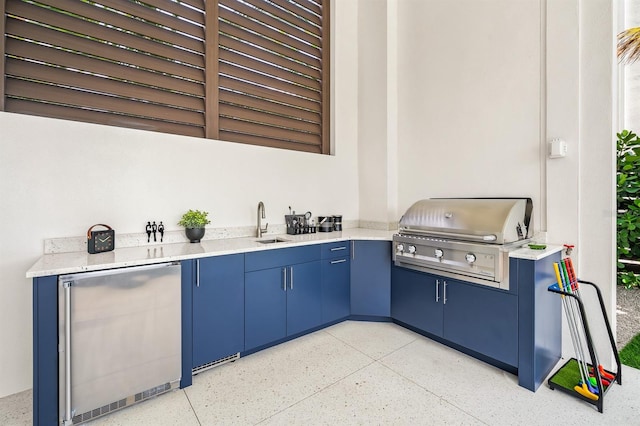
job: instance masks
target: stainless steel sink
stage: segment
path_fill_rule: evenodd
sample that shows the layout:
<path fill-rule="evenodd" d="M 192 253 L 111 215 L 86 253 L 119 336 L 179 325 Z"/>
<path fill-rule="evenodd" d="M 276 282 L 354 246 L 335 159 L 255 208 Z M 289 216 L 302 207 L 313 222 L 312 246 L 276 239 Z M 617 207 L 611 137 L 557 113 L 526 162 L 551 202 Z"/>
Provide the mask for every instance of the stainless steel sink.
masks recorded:
<path fill-rule="evenodd" d="M 289 240 L 284 239 L 275 237 L 275 238 L 266 239 L 260 240 L 256 240 L 256 242 L 263 244 L 270 244 L 284 242 L 289 242 Z"/>

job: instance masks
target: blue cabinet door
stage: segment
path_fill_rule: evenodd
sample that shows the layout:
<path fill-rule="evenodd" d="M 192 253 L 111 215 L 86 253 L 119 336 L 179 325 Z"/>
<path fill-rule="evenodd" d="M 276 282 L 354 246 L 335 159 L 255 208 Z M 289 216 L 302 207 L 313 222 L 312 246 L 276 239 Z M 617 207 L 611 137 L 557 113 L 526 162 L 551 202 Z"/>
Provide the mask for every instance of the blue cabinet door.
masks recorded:
<path fill-rule="evenodd" d="M 518 300 L 516 295 L 502 291 L 477 286 L 446 278 L 446 300 L 444 307 L 444 323 L 443 338 L 512 366 L 518 366 Z"/>
<path fill-rule="evenodd" d="M 389 317 L 390 315 L 391 283 L 391 241 L 352 241 L 351 278 L 351 315 Z"/>
<path fill-rule="evenodd" d="M 244 350 L 244 254 L 231 255 L 206 258 L 196 260 L 196 278 L 192 289 L 193 305 L 193 366 L 197 367 Z"/>
<path fill-rule="evenodd" d="M 426 332 L 441 337 L 443 332 L 443 283 L 440 278 L 427 274 L 393 266 L 392 271 L 391 306 L 391 316 L 395 319 Z"/>
<path fill-rule="evenodd" d="M 287 269 L 287 289 L 286 293 L 287 303 L 287 336 L 293 335 L 321 325 L 321 298 L 320 261 L 291 265 Z"/>
<path fill-rule="evenodd" d="M 282 339 L 286 336 L 286 298 L 284 273 L 286 266 L 245 273 L 245 351 Z"/>
<path fill-rule="evenodd" d="M 322 323 L 328 323 L 342 319 L 350 315 L 350 259 L 348 253 L 345 256 L 322 260 L 321 272 L 322 282 Z"/>

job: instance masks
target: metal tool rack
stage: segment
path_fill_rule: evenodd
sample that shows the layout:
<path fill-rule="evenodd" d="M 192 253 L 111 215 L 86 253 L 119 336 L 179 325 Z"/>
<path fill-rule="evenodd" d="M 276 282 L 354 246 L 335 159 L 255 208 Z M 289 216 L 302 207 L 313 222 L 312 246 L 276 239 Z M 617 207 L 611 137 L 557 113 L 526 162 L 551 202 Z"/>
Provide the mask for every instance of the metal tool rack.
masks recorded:
<path fill-rule="evenodd" d="M 553 379 L 565 368 L 570 368 L 568 365 L 577 359 L 573 358 L 569 360 L 552 376 L 548 380 L 549 387 L 554 390 L 557 389 L 596 406 L 599 412 L 603 413 L 604 399 L 605 395 L 616 381 L 621 386 L 621 364 L 615 341 L 606 312 L 601 292 L 595 284 L 587 281 L 578 280 L 578 284 L 585 284 L 595 289 L 597 294 L 601 310 L 608 334 L 611 347 L 614 353 L 617 369 L 615 373 L 605 370 L 609 374 L 613 375 L 614 377 L 608 386 L 603 385 L 602 376 L 598 367 L 597 359 L 586 316 L 584 305 L 581 299 L 578 295 L 561 290 L 557 283 L 548 288 L 548 291 L 577 300 L 579 311 L 584 329 L 587 344 L 591 361 L 590 367 L 593 371 L 597 386 L 599 396 L 597 400 L 590 399 L 573 390 L 557 384 Z"/>

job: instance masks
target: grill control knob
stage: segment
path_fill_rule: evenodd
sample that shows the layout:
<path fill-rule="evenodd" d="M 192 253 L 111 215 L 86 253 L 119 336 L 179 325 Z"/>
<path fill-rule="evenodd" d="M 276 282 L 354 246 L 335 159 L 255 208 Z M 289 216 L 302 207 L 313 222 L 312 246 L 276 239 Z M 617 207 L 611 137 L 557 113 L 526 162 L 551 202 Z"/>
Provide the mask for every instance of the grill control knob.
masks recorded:
<path fill-rule="evenodd" d="M 435 257 L 438 259 L 442 259 L 444 255 L 444 253 L 442 249 L 435 249 L 434 252 Z"/>
<path fill-rule="evenodd" d="M 476 255 L 472 253 L 467 253 L 465 256 L 466 261 L 471 264 L 475 262 L 476 260 Z"/>
<path fill-rule="evenodd" d="M 399 244 L 396 246 L 396 250 L 401 253 L 404 252 L 404 246 L 403 244 Z"/>
<path fill-rule="evenodd" d="M 408 248 L 409 253 L 411 254 L 415 254 L 416 250 L 416 247 L 412 245 L 411 244 Z"/>

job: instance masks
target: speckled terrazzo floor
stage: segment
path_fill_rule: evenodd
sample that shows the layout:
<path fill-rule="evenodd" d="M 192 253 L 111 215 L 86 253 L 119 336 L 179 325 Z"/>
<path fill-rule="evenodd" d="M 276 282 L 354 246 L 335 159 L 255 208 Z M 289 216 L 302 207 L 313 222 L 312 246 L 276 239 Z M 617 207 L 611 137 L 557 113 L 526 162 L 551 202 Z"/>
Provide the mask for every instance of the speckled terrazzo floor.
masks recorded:
<path fill-rule="evenodd" d="M 199 374 L 195 376 L 191 387 L 164 395 L 96 420 L 91 425 L 332 425 L 432 425 L 436 424 L 535 425 L 566 424 L 631 425 L 640 424 L 640 370 L 623 367 L 623 386 L 616 385 L 605 397 L 604 414 L 600 414 L 594 407 L 543 385 L 535 394 L 518 386 L 516 377 L 393 324 L 347 321 Z M 31 425 L 31 393 L 28 391 L 0 399 L 0 425 Z"/>

